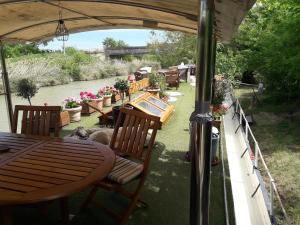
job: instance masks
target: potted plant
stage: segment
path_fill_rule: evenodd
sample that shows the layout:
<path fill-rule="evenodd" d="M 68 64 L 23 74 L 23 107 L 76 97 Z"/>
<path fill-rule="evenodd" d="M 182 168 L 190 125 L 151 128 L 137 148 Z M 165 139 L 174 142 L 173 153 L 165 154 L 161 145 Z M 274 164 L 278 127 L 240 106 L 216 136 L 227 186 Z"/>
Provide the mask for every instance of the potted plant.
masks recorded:
<path fill-rule="evenodd" d="M 112 92 L 112 101 L 111 99 L 112 103 L 115 103 L 121 99 L 120 92 L 114 88 Z"/>
<path fill-rule="evenodd" d="M 96 95 L 97 98 L 95 100 L 97 103 L 97 107 L 101 112 L 103 109 L 103 98 L 104 100 L 103 96 L 104 95 L 102 95 L 98 92 Z"/>
<path fill-rule="evenodd" d="M 114 88 L 110 86 L 106 86 L 102 88 L 101 88 L 98 93 L 103 96 L 103 105 L 104 107 L 108 107 L 111 106 L 111 100 L 114 89 Z"/>
<path fill-rule="evenodd" d="M 63 107 L 61 107 L 61 110 L 59 116 L 59 122 L 58 127 L 62 127 L 67 125 L 70 124 L 70 119 L 69 114 L 68 112 L 63 110 Z M 57 120 L 55 116 L 55 114 L 51 114 L 50 127 L 52 129 L 54 129 L 56 125 Z M 48 106 L 48 103 L 44 103 L 44 106 Z"/>
<path fill-rule="evenodd" d="M 28 101 L 31 106 L 31 98 L 35 96 L 35 95 L 38 91 L 38 87 L 36 85 L 32 80 L 25 78 L 18 81 L 16 87 L 16 95 L 28 100 Z"/>
<path fill-rule="evenodd" d="M 81 117 L 81 114 L 82 106 L 80 105 L 81 101 L 80 100 L 73 97 L 69 97 L 64 100 L 64 110 L 68 112 L 69 113 L 70 121 L 71 122 L 75 122 L 80 121 Z"/>
<path fill-rule="evenodd" d="M 84 114 L 90 114 L 96 111 L 97 110 L 93 109 L 98 107 L 97 96 L 90 92 L 86 92 L 80 92 L 80 96 L 82 109 L 81 113 Z M 91 104 L 94 108 L 90 107 Z"/>
<path fill-rule="evenodd" d="M 212 105 L 215 106 L 221 105 L 223 103 L 225 96 L 226 84 L 225 80 L 217 80 L 214 82 L 213 89 L 213 93 L 214 93 L 212 101 Z"/>
<path fill-rule="evenodd" d="M 149 92 L 159 98 L 160 97 L 159 94 L 161 90 L 160 87 L 160 83 L 162 78 L 161 77 L 159 74 L 151 73 L 149 76 L 149 85 L 147 89 L 147 92 Z"/>
<path fill-rule="evenodd" d="M 116 82 L 114 85 L 115 89 L 119 90 L 121 96 L 122 104 L 123 105 L 124 100 L 125 96 L 125 92 L 128 91 L 129 88 L 128 81 L 124 79 L 120 79 L 118 78 L 117 77 Z"/>

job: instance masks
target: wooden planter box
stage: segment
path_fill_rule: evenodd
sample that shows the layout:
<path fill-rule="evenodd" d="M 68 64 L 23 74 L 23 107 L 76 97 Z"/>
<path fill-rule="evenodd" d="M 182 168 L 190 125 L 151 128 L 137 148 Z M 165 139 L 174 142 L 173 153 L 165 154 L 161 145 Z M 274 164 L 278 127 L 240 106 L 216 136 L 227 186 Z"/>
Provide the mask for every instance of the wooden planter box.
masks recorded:
<path fill-rule="evenodd" d="M 83 102 L 80 104 L 82 107 L 82 109 L 81 114 L 86 115 L 90 115 L 92 113 L 96 112 L 96 110 L 92 108 L 87 104 Z M 97 108 L 98 107 L 97 102 L 98 101 L 92 101 L 88 103 L 91 105 L 92 105 Z"/>
<path fill-rule="evenodd" d="M 61 113 L 60 111 L 59 126 L 60 127 L 62 127 L 67 125 L 70 124 L 70 120 L 69 113 L 66 111 L 62 111 Z M 53 128 L 54 130 L 55 126 L 55 121 L 54 114 L 51 119 L 50 126 L 50 128 Z"/>

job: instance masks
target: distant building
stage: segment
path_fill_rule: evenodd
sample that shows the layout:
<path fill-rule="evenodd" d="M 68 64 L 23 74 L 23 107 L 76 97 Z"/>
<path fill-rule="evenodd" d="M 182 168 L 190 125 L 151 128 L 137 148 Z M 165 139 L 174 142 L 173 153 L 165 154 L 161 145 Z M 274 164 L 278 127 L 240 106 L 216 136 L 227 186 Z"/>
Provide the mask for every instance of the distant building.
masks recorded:
<path fill-rule="evenodd" d="M 150 49 L 146 46 L 131 46 L 131 47 L 113 48 L 106 48 L 104 49 L 105 57 L 108 58 L 122 58 L 122 56 L 131 55 L 136 56 L 140 56 L 151 53 L 150 52 Z"/>

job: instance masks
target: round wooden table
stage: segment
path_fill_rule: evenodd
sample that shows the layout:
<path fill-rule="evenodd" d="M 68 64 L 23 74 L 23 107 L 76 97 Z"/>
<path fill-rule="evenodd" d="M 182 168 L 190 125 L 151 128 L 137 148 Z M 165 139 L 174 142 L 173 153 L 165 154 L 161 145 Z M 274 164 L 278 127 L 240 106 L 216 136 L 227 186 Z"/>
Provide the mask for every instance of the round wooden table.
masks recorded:
<path fill-rule="evenodd" d="M 68 196 L 80 191 L 87 187 L 92 185 L 106 176 L 112 170 L 115 160 L 115 154 L 109 147 L 99 143 L 84 141 L 80 141 L 68 138 L 68 139 L 53 138 L 30 136 L 0 132 L 0 147 L 7 146 L 11 149 L 4 153 L 0 153 L 0 206 L 2 206 L 4 223 L 9 224 L 10 217 L 7 206 L 42 202 L 60 198 L 63 207 L 63 222 L 67 223 L 68 210 L 66 201 Z"/>

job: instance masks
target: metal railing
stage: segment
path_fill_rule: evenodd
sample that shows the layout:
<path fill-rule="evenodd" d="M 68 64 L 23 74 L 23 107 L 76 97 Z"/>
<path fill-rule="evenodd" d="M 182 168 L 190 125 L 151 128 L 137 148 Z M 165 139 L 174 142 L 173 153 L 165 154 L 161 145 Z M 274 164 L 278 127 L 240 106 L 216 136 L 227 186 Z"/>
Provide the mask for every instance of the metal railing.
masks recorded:
<path fill-rule="evenodd" d="M 266 205 L 268 209 L 269 214 L 272 224 L 276 224 L 274 208 L 274 204 L 275 200 L 277 200 L 281 211 L 284 217 L 286 224 L 291 225 L 291 222 L 289 217 L 287 214 L 280 197 L 275 181 L 272 176 L 269 170 L 262 154 L 261 150 L 255 137 L 251 129 L 245 114 L 243 110 L 239 100 L 235 97 L 234 92 L 233 86 L 231 84 L 231 91 L 230 89 L 231 96 L 232 102 L 233 100 L 232 106 L 234 106 L 234 114 L 232 118 L 233 120 L 237 115 L 239 123 L 235 131 L 236 134 L 239 129 L 242 129 L 244 133 L 243 137 L 245 138 L 246 145 L 247 147 L 242 156 L 248 151 L 252 155 L 251 149 L 255 148 L 254 149 L 254 159 L 251 159 L 253 166 L 253 172 L 256 170 L 260 172 L 265 172 L 267 176 L 269 182 L 267 182 L 269 189 L 268 197 L 269 201 L 268 205 L 265 198 Z M 265 186 L 264 181 L 260 179 L 256 190 L 253 194 L 254 196 L 258 189 L 258 188 L 262 188 Z M 261 161 L 262 167 L 258 166 Z M 252 157 L 253 158 L 253 154 Z"/>

